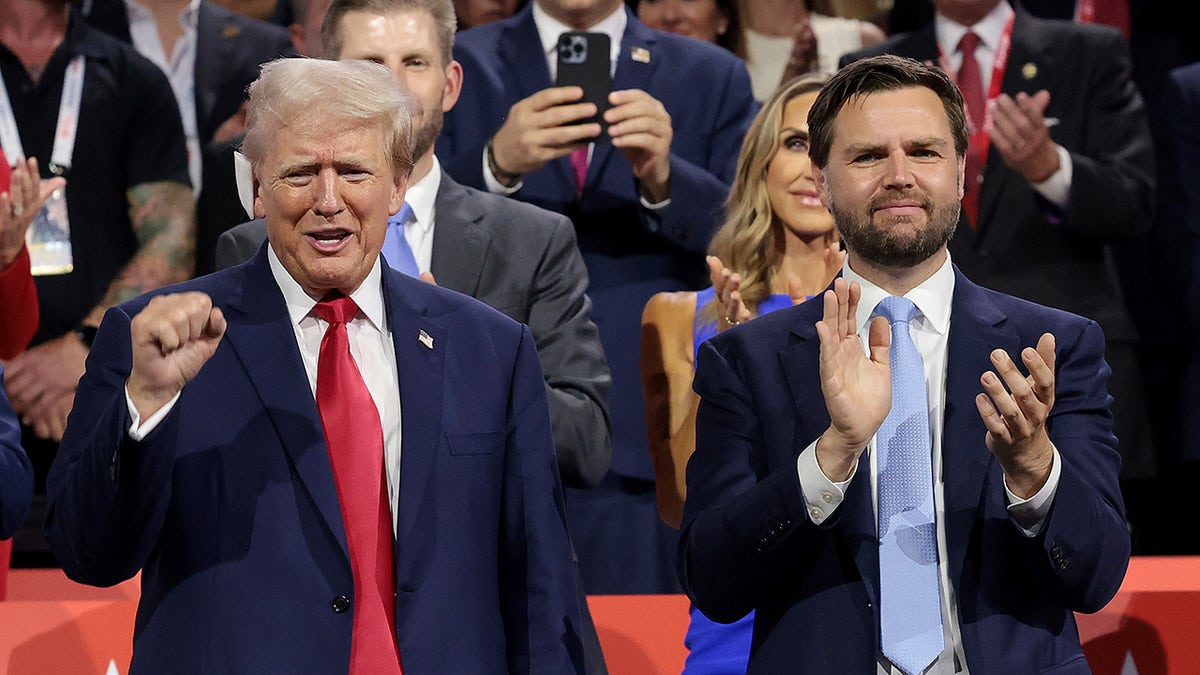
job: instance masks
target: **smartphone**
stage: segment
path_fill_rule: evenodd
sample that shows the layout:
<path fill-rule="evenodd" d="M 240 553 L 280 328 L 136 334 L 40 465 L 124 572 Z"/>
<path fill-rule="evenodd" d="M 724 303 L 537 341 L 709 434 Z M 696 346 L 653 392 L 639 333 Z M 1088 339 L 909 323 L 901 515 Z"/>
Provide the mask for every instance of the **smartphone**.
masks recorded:
<path fill-rule="evenodd" d="M 601 135 L 608 130 L 602 116 L 609 107 L 607 97 L 612 88 L 610 62 L 610 40 L 606 34 L 586 32 L 565 32 L 559 36 L 557 44 L 557 86 L 579 86 L 585 91 L 581 102 L 591 102 L 597 106 L 596 116 L 571 122 L 575 124 L 594 122 L 601 124 Z M 598 136 L 587 140 L 591 142 L 598 140 Z"/>

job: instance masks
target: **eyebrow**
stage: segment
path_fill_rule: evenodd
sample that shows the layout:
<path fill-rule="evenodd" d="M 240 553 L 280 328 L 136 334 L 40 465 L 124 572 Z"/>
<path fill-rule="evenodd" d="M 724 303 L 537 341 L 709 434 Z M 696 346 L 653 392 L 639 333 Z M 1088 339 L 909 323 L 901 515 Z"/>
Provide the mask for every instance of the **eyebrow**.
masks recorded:
<path fill-rule="evenodd" d="M 938 136 L 928 136 L 907 140 L 902 144 L 906 150 L 935 148 L 941 149 L 949 145 L 946 139 Z M 846 146 L 842 154 L 848 156 L 871 152 L 876 152 L 886 147 L 886 144 L 857 143 Z"/>
<path fill-rule="evenodd" d="M 809 134 L 808 130 L 804 129 L 800 129 L 795 127 L 788 126 L 780 129 L 779 135 L 782 136 L 793 134 L 799 135 L 807 138 Z"/>

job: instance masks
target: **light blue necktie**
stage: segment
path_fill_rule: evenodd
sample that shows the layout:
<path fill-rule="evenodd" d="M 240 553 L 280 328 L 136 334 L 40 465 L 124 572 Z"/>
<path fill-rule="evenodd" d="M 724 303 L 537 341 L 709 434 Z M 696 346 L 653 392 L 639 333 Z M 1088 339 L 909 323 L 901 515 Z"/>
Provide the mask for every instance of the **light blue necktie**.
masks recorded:
<path fill-rule="evenodd" d="M 420 274 L 413 252 L 406 239 L 404 233 L 405 223 L 413 217 L 413 210 L 406 200 L 397 214 L 389 218 L 384 244 L 381 251 L 390 267 L 409 276 L 416 277 Z"/>
<path fill-rule="evenodd" d="M 874 311 L 891 323 L 890 363 L 892 386 L 892 407 L 877 433 L 878 505 L 881 640 L 883 655 L 907 674 L 916 675 L 929 666 L 944 650 L 932 477 L 928 398 L 922 359 L 911 336 L 909 324 L 917 309 L 907 298 L 891 296 L 880 301 Z"/>

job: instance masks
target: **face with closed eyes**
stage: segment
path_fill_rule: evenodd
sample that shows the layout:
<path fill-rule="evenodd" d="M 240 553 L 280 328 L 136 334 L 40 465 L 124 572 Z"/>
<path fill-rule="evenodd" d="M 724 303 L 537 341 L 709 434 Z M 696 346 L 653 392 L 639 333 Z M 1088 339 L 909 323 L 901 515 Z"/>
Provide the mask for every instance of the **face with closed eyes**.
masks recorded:
<path fill-rule="evenodd" d="M 828 235 L 833 228 L 833 219 L 821 200 L 813 179 L 812 165 L 808 153 L 808 112 L 816 98 L 817 92 L 813 91 L 796 96 L 785 104 L 775 152 L 767 167 L 766 180 L 768 197 L 777 221 L 793 234 L 807 240 Z"/>

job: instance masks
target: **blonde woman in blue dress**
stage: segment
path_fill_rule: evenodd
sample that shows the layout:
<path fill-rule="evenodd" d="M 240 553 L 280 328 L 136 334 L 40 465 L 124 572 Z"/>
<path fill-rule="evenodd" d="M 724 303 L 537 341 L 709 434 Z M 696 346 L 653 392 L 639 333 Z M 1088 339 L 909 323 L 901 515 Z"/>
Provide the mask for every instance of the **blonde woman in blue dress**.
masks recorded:
<path fill-rule="evenodd" d="M 831 217 L 814 186 L 809 158 L 807 114 L 825 78 L 807 75 L 782 85 L 764 104 L 744 139 L 724 223 L 714 236 L 707 261 L 713 286 L 700 292 L 657 293 L 646 305 L 642 320 L 641 370 L 650 450 L 655 472 L 658 508 L 661 519 L 678 529 L 683 509 L 686 464 L 695 447 L 695 417 L 699 399 L 691 389 L 696 351 L 701 342 L 723 330 L 763 314 L 801 302 L 824 291 L 842 264 Z M 730 625 L 714 624 L 693 608 L 685 644 L 689 650 L 685 675 L 745 673 L 754 615 Z"/>

